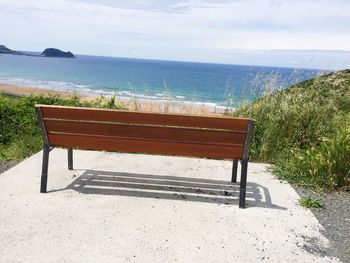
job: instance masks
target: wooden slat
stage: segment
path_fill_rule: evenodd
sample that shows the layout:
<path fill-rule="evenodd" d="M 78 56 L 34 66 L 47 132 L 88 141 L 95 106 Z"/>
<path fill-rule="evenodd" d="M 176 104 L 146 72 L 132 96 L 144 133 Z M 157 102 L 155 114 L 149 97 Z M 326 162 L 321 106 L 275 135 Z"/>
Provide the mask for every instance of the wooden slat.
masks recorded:
<path fill-rule="evenodd" d="M 248 125 L 249 119 L 237 118 L 211 117 L 196 116 L 173 114 L 150 113 L 114 110 L 98 109 L 84 108 L 70 107 L 54 106 L 36 105 L 40 107 L 44 118 L 53 118 L 71 120 L 82 120 L 129 123 L 138 124 L 145 124 L 171 126 L 192 127 L 215 129 L 226 129 L 240 131 L 246 131 Z"/>
<path fill-rule="evenodd" d="M 140 140 L 119 138 L 115 137 L 79 135 L 80 134 L 67 134 L 49 133 L 49 137 L 50 145 L 59 147 L 83 149 L 86 150 L 101 150 L 121 152 L 158 154 L 168 155 L 191 156 L 196 157 L 219 158 L 240 159 L 243 154 L 243 147 L 223 146 L 204 144 L 186 143 L 166 142 L 147 140 Z"/>
<path fill-rule="evenodd" d="M 146 138 L 155 138 L 161 140 L 168 140 L 198 142 L 205 142 L 223 144 L 238 144 L 242 146 L 244 145 L 246 134 L 245 132 L 233 132 L 221 130 L 214 130 L 196 129 L 172 127 L 160 127 L 136 125 L 129 125 L 105 123 L 99 123 L 83 122 L 59 120 L 45 120 L 45 125 L 48 132 L 53 132 L 70 133 L 92 135 L 117 136 L 123 137 Z"/>

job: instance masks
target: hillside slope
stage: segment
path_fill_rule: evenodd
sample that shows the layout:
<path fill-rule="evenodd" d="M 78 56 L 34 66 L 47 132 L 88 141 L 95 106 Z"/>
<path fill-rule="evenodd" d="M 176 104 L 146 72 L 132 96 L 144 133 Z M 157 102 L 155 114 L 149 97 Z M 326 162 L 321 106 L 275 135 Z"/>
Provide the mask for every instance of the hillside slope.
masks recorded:
<path fill-rule="evenodd" d="M 324 180 L 334 180 L 328 184 L 324 181 L 315 183 L 319 186 L 323 185 L 327 188 L 334 188 L 346 185 L 350 186 L 350 82 L 350 70 L 342 70 L 297 84 L 279 92 L 265 96 L 250 104 L 242 106 L 231 115 L 249 117 L 256 119 L 256 130 L 251 155 L 254 160 L 275 163 L 280 175 L 294 178 L 293 181 L 300 181 L 298 176 L 303 176 L 303 184 L 307 181 L 316 173 L 321 172 L 324 177 L 333 176 Z M 310 169 L 308 173 L 304 169 Z M 322 167 L 323 171 L 319 171 Z"/>

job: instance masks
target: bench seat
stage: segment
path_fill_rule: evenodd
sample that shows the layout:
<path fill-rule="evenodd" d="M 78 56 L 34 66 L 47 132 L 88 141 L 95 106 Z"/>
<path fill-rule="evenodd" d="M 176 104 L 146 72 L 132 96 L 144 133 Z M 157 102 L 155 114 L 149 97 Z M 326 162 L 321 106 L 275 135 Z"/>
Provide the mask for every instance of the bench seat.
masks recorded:
<path fill-rule="evenodd" d="M 245 207 L 245 199 L 248 157 L 254 126 L 254 120 L 243 118 L 209 117 L 191 115 L 139 112 L 115 110 L 44 105 L 35 105 L 36 110 L 41 127 L 44 142 L 43 147 L 43 161 L 40 192 L 45 193 L 47 186 L 47 176 L 49 153 L 54 147 L 68 148 L 68 168 L 73 170 L 73 149 L 152 154 L 169 155 L 233 160 L 232 182 L 237 182 L 237 169 L 238 161 L 241 161 L 242 169 L 240 184 L 240 197 L 239 204 L 241 208 Z"/>

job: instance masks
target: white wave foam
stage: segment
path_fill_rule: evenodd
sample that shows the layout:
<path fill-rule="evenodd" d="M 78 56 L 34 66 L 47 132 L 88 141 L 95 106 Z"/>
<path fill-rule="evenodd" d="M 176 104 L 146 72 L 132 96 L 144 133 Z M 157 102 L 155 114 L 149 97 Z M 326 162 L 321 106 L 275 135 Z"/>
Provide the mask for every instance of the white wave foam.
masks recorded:
<path fill-rule="evenodd" d="M 38 80 L 19 78 L 0 78 L 1 83 L 18 85 L 21 86 L 25 86 L 39 88 L 47 90 L 50 90 L 68 92 L 77 91 L 83 93 L 95 93 L 91 86 L 82 84 L 78 84 L 69 82 L 53 81 Z"/>
<path fill-rule="evenodd" d="M 167 103 L 179 103 L 184 104 L 190 106 L 192 105 L 198 107 L 198 106 L 207 108 L 214 111 L 223 112 L 228 108 L 232 111 L 232 108 L 224 106 L 224 105 L 211 102 L 193 101 L 187 100 L 183 100 L 187 97 L 180 95 L 175 95 L 172 97 L 168 97 L 163 93 L 158 93 L 154 95 L 147 95 L 140 93 L 136 93 L 129 91 L 125 90 L 121 91 L 115 91 L 98 88 L 94 87 L 90 85 L 80 84 L 70 82 L 52 81 L 37 80 L 20 78 L 10 78 L 0 77 L 0 83 L 39 88 L 47 90 L 61 91 L 66 92 L 76 92 L 88 95 L 96 95 L 111 96 L 115 94 L 123 100 L 133 99 L 149 101 L 153 101 Z"/>

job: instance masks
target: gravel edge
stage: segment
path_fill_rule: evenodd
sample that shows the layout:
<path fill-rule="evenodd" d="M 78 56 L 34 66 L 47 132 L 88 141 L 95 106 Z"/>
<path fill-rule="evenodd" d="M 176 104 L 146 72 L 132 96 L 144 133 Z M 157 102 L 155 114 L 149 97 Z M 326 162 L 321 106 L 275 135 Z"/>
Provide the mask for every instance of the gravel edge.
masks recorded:
<path fill-rule="evenodd" d="M 332 257 L 336 257 L 345 263 L 350 263 L 350 192 L 317 193 L 305 188 L 299 187 L 293 187 L 301 198 L 303 196 L 308 196 L 322 200 L 323 204 L 323 208 L 317 209 L 310 209 L 323 227 L 324 229 L 321 233 L 330 241 L 330 247 L 322 250 L 322 254 Z"/>
<path fill-rule="evenodd" d="M 0 174 L 1 174 L 7 170 L 11 168 L 20 162 L 18 161 L 10 161 L 0 160 Z"/>

